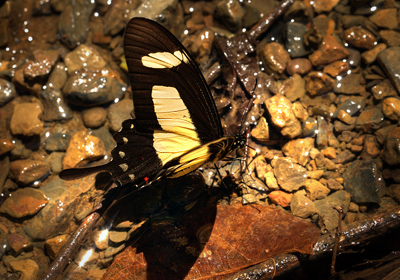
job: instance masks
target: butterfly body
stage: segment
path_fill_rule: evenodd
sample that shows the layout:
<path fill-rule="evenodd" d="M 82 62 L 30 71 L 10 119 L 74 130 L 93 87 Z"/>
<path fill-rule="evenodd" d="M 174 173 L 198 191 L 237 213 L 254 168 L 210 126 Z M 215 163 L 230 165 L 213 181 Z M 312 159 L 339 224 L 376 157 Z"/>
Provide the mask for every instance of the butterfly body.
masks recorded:
<path fill-rule="evenodd" d="M 112 159 L 107 165 L 87 168 L 63 170 L 59 176 L 64 179 L 74 179 L 98 172 L 104 172 L 101 176 L 102 181 L 113 181 L 121 184 L 132 183 L 143 185 L 163 177 L 176 178 L 184 175 L 196 169 L 207 162 L 214 162 L 222 159 L 231 151 L 244 143 L 241 136 L 224 136 L 218 113 L 213 98 L 203 77 L 200 70 L 183 45 L 166 29 L 156 22 L 142 18 L 132 18 L 125 31 L 124 44 L 125 56 L 130 76 L 135 115 L 136 119 L 130 119 L 123 122 L 121 130 L 113 136 L 118 145 L 111 153 Z"/>

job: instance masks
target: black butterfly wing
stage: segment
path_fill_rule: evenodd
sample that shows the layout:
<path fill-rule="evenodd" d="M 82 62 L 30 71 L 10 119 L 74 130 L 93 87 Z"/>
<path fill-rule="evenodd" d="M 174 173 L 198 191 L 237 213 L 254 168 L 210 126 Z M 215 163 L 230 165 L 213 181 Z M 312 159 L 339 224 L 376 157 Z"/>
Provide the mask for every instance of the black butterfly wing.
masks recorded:
<path fill-rule="evenodd" d="M 208 147 L 203 145 L 222 137 L 222 129 L 218 114 L 212 96 L 198 67 L 183 46 L 170 32 L 160 25 L 150 20 L 142 18 L 134 18 L 129 22 L 125 32 L 124 42 L 126 59 L 130 77 L 136 120 L 128 120 L 123 123 L 122 130 L 114 136 L 117 142 L 117 146 L 112 152 L 113 161 L 103 166 L 81 169 L 69 169 L 60 173 L 60 177 L 64 179 L 73 179 L 101 171 L 106 171 L 108 175 L 101 178 L 116 181 L 122 184 L 130 182 L 141 183 L 151 179 L 162 171 L 163 166 L 168 166 L 169 174 L 181 176 L 196 168 L 209 159 Z M 198 155 L 197 150 L 202 154 L 202 158 L 194 159 L 192 155 Z"/>

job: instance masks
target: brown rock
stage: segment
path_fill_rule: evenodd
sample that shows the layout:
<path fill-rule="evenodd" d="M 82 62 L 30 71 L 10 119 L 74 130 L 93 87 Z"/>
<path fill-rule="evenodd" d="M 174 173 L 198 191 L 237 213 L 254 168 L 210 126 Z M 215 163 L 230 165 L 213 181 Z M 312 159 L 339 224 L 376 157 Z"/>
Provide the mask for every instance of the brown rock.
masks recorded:
<path fill-rule="evenodd" d="M 396 166 L 400 165 L 400 144 L 399 146 L 400 138 L 400 127 L 396 127 L 389 132 L 384 143 L 384 146 L 382 156 L 383 160 L 389 165 L 392 166 Z"/>
<path fill-rule="evenodd" d="M 43 123 L 40 119 L 42 115 L 42 111 L 41 106 L 37 103 L 21 103 L 15 105 L 13 114 L 11 119 L 10 126 L 11 132 L 14 134 L 22 134 L 26 136 L 31 136 L 40 134 L 43 130 Z"/>
<path fill-rule="evenodd" d="M 10 177 L 15 180 L 22 185 L 26 185 L 41 179 L 49 173 L 50 169 L 48 164 L 43 161 L 37 160 L 26 159 L 24 160 L 18 160 L 10 162 Z"/>
<path fill-rule="evenodd" d="M 347 124 L 353 124 L 355 121 L 355 119 L 354 119 L 347 113 L 343 110 L 339 110 L 337 116 L 338 119 L 343 122 Z"/>
<path fill-rule="evenodd" d="M 369 19 L 379 27 L 389 29 L 393 29 L 399 26 L 399 23 L 397 17 L 397 9 L 393 8 L 389 9 L 383 9 L 379 10 L 369 17 Z"/>
<path fill-rule="evenodd" d="M 287 66 L 286 70 L 289 75 L 299 74 L 302 75 L 306 74 L 311 71 L 312 67 L 312 66 L 309 60 L 305 58 L 298 58 L 290 60 Z"/>
<path fill-rule="evenodd" d="M 274 174 L 280 187 L 284 190 L 290 192 L 297 190 L 305 184 L 306 178 L 306 169 L 300 165 L 293 163 L 289 158 L 285 158 L 279 157 L 274 159 L 270 162 L 274 168 Z"/>
<path fill-rule="evenodd" d="M 23 188 L 19 189 L 12 193 L 12 196 L 8 197 L 4 202 L 0 208 L 0 213 L 6 213 L 10 216 L 14 218 L 20 218 L 36 214 L 38 212 L 48 203 L 48 199 L 42 191 L 36 189 L 30 188 Z"/>
<path fill-rule="evenodd" d="M 263 63 L 266 72 L 270 74 L 273 73 L 278 73 L 280 74 L 284 72 L 290 59 L 290 55 L 284 47 L 278 43 L 274 42 L 267 44 L 261 49 L 260 53 L 260 57 Z"/>
<path fill-rule="evenodd" d="M 313 71 L 309 73 L 308 73 L 306 77 L 305 76 L 306 86 L 306 91 L 312 96 L 322 95 L 328 92 L 333 90 L 335 82 L 333 79 L 326 74 L 322 72 L 317 71 Z"/>
<path fill-rule="evenodd" d="M 388 79 L 383 80 L 383 81 L 371 88 L 371 91 L 373 95 L 376 100 L 380 100 L 386 97 L 393 96 L 397 96 L 397 94 L 395 90 L 392 85 Z"/>
<path fill-rule="evenodd" d="M 49 255 L 51 259 L 54 259 L 64 246 L 65 244 L 68 240 L 69 236 L 68 234 L 63 234 L 65 235 L 60 235 L 49 239 L 45 241 L 45 246 L 47 254 Z"/>
<path fill-rule="evenodd" d="M 19 234 L 15 233 L 10 233 L 8 237 L 9 244 L 10 246 L 14 251 L 16 255 L 18 255 L 23 251 L 31 250 L 32 249 L 32 245 L 27 238 Z"/>
<path fill-rule="evenodd" d="M 321 178 L 324 172 L 324 170 L 316 170 L 314 171 L 307 171 L 307 178 L 309 179 L 313 179 L 317 180 Z"/>
<path fill-rule="evenodd" d="M 309 117 L 309 116 L 306 110 L 303 105 L 299 102 L 294 102 L 292 108 L 294 115 L 295 113 L 296 118 L 300 120 L 301 122 L 305 122 Z"/>
<path fill-rule="evenodd" d="M 397 122 L 400 118 L 400 100 L 397 98 L 391 97 L 389 97 L 385 99 L 382 104 L 382 110 L 385 117 L 389 119 Z"/>
<path fill-rule="evenodd" d="M 381 150 L 379 145 L 376 140 L 376 137 L 373 135 L 369 134 L 365 136 L 364 141 L 364 146 L 362 156 L 371 157 L 375 158 L 376 157 L 380 154 Z"/>
<path fill-rule="evenodd" d="M 108 248 L 109 244 L 109 232 L 106 228 L 105 230 L 98 230 L 92 235 L 92 239 L 99 250 L 104 250 Z"/>
<path fill-rule="evenodd" d="M 260 141 L 265 141 L 269 139 L 270 139 L 269 131 L 269 127 L 267 121 L 264 117 L 261 117 L 258 122 L 256 126 L 251 130 L 251 136 Z"/>
<path fill-rule="evenodd" d="M 34 60 L 28 60 L 24 67 L 24 78 L 30 81 L 34 81 L 38 79 L 42 79 L 47 77 L 56 63 L 59 57 L 59 51 L 55 50 L 35 50 L 33 52 Z"/>
<path fill-rule="evenodd" d="M 303 194 L 305 192 L 303 191 L 297 191 L 293 196 L 290 205 L 291 212 L 296 216 L 303 218 L 307 218 L 317 213 L 318 213 L 318 211 L 315 206 L 313 202 Z"/>
<path fill-rule="evenodd" d="M 107 112 L 104 108 L 100 107 L 95 107 L 82 111 L 82 119 L 86 127 L 91 128 L 97 128 L 103 125 L 105 122 L 107 118 Z"/>
<path fill-rule="evenodd" d="M 109 237 L 110 241 L 111 241 L 115 243 L 120 243 L 126 241 L 127 237 L 128 236 L 126 231 L 113 231 L 113 230 L 109 232 Z"/>
<path fill-rule="evenodd" d="M 34 261 L 30 259 L 26 259 L 24 260 L 14 261 L 9 263 L 10 268 L 15 272 L 22 272 L 22 276 L 18 279 L 23 280 L 33 280 L 37 279 L 39 267 L 37 263 Z"/>
<path fill-rule="evenodd" d="M 318 46 L 318 50 L 314 51 L 309 57 L 309 58 L 313 66 L 319 66 L 331 63 L 338 60 L 348 57 L 350 54 L 346 48 L 342 45 L 331 35 L 326 35 L 320 45 Z"/>
<path fill-rule="evenodd" d="M 268 196 L 272 203 L 279 205 L 283 206 L 281 207 L 286 207 L 290 204 L 293 194 L 284 192 L 285 191 L 276 190 L 278 191 L 272 191 L 272 192 L 268 194 Z"/>
<path fill-rule="evenodd" d="M 266 100 L 265 104 L 270 115 L 273 123 L 280 131 L 283 136 L 290 138 L 294 138 L 301 134 L 301 125 L 299 121 L 294 114 L 292 108 L 292 103 L 285 97 L 276 95 Z"/>
<path fill-rule="evenodd" d="M 335 80 L 335 86 L 334 91 L 335 93 L 344 94 L 360 94 L 360 95 L 365 92 L 365 87 L 363 78 L 361 74 L 357 73 L 351 73 L 347 75 Z"/>
<path fill-rule="evenodd" d="M 387 194 L 391 197 L 396 201 L 399 203 L 400 203 L 400 184 L 393 184 L 389 186 L 387 190 Z"/>
<path fill-rule="evenodd" d="M 305 166 L 307 163 L 309 159 L 309 153 L 312 148 L 314 148 L 314 139 L 312 138 L 306 138 L 302 139 L 299 139 L 291 140 L 285 144 L 282 148 L 282 152 L 287 156 L 292 158 L 296 162 L 303 166 Z"/>
<path fill-rule="evenodd" d="M 391 47 L 400 46 L 400 33 L 396 31 L 392 30 L 380 30 L 379 34 L 380 34 L 382 41 L 389 47 Z"/>
<path fill-rule="evenodd" d="M 347 62 L 341 61 L 335 61 L 327 65 L 323 68 L 323 72 L 328 74 L 332 77 L 341 76 L 347 73 L 347 72 L 350 68 L 349 64 Z"/>
<path fill-rule="evenodd" d="M 310 0 L 305 1 L 310 5 L 312 4 L 313 7 L 316 13 L 329 12 L 339 3 L 339 0 L 316 0 L 312 1 Z"/>
<path fill-rule="evenodd" d="M 102 158 L 105 154 L 105 147 L 103 142 L 97 137 L 90 135 L 85 131 L 78 131 L 72 136 L 67 149 L 65 156 L 63 160 L 63 167 L 64 169 L 82 166 L 88 162 Z"/>
<path fill-rule="evenodd" d="M 383 144 L 386 138 L 390 131 L 397 127 L 397 125 L 389 125 L 391 126 L 382 127 L 382 128 L 378 130 L 374 133 L 379 144 Z"/>
<path fill-rule="evenodd" d="M 125 120 L 131 118 L 131 113 L 133 110 L 133 103 L 131 99 L 124 99 L 117 103 L 110 105 L 108 114 L 108 118 L 110 122 L 110 130 L 115 132 L 119 130 L 121 127 L 121 123 Z"/>
<path fill-rule="evenodd" d="M 361 130 L 367 133 L 372 133 L 379 128 L 382 123 L 384 119 L 384 117 L 380 109 L 376 108 L 372 108 L 362 112 L 357 119 L 356 124 L 356 128 L 357 130 Z"/>
<path fill-rule="evenodd" d="M 369 64 L 374 63 L 379 53 L 387 48 L 385 44 L 383 43 L 379 43 L 381 44 L 378 44 L 373 48 L 369 50 L 362 53 L 361 57 L 365 64 Z"/>
<path fill-rule="evenodd" d="M 293 102 L 298 99 L 302 98 L 305 94 L 305 82 L 301 76 L 297 74 L 294 74 L 293 76 L 283 81 L 282 86 L 278 92 L 285 96 L 292 102 Z"/>
<path fill-rule="evenodd" d="M 265 182 L 267 186 L 270 190 L 278 190 L 279 188 L 277 181 L 274 175 L 274 172 L 270 171 L 266 173 L 265 178 Z"/>
<path fill-rule="evenodd" d="M 67 67 L 68 71 L 70 75 L 76 71 L 80 70 L 89 69 L 93 70 L 97 69 L 101 70 L 107 63 L 105 59 L 100 55 L 96 48 L 84 44 L 80 44 L 82 45 L 77 46 L 74 50 L 70 52 L 65 56 L 64 61 Z"/>
<path fill-rule="evenodd" d="M 305 187 L 307 194 L 307 195 L 312 201 L 326 198 L 330 191 L 330 190 L 319 182 L 315 180 L 311 179 L 307 179 L 305 183 Z"/>
<path fill-rule="evenodd" d="M 371 49 L 375 46 L 376 40 L 375 36 L 369 31 L 361 27 L 355 26 L 352 27 L 344 31 L 344 40 L 351 45 L 356 47 L 359 48 L 367 49 Z"/>
<path fill-rule="evenodd" d="M 12 150 L 15 146 L 15 144 L 11 141 L 7 139 L 0 139 L 0 156 Z"/>
<path fill-rule="evenodd" d="M 332 159 L 336 158 L 336 152 L 335 148 L 331 147 L 327 147 L 327 148 L 321 150 L 322 155 L 327 158 Z"/>
<path fill-rule="evenodd" d="M 335 191 L 344 189 L 343 188 L 343 187 L 337 180 L 330 178 L 327 181 L 327 186 L 330 190 Z"/>

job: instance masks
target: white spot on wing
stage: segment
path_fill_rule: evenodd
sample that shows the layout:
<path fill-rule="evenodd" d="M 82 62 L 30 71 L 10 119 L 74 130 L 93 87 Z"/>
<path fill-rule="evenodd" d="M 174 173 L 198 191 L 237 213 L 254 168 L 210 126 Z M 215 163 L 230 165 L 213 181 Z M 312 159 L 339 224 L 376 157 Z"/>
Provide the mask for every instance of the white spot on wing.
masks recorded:
<path fill-rule="evenodd" d="M 125 157 L 125 153 L 123 151 L 119 151 L 119 155 L 122 159 L 123 158 Z"/>
<path fill-rule="evenodd" d="M 123 137 L 123 140 L 124 144 L 128 143 L 128 139 L 125 137 Z"/>
<path fill-rule="evenodd" d="M 128 168 L 128 165 L 125 163 L 121 164 L 118 166 L 123 170 L 121 171 L 126 172 Z"/>
<path fill-rule="evenodd" d="M 130 174 L 128 175 L 132 182 L 133 180 L 134 182 L 135 176 L 134 174 Z"/>
<path fill-rule="evenodd" d="M 142 64 L 146 67 L 159 69 L 160 68 L 170 68 L 178 66 L 181 62 L 183 57 L 183 54 L 179 51 L 177 51 L 173 54 L 169 52 L 163 52 L 151 53 L 146 56 L 142 56 Z M 176 53 L 179 55 L 178 57 L 174 54 Z"/>

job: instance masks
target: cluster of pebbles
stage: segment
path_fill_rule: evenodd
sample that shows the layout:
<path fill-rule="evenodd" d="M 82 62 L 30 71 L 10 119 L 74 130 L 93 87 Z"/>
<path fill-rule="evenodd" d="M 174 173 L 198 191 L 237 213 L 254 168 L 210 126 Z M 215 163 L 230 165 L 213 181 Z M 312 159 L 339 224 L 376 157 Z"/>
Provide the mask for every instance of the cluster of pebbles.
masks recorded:
<path fill-rule="evenodd" d="M 203 69 L 214 55 L 213 42 L 215 36 L 228 36 L 254 25 L 276 5 L 279 1 L 173 1 L 102 1 L 76 0 L 72 6 L 69 1 L 6 1 L 0 8 L 0 189 L 1 194 L 0 219 L 0 275 L 33 279 L 44 272 L 78 224 L 91 212 L 95 204 L 91 198 L 102 194 L 93 188 L 93 177 L 67 182 L 60 180 L 57 175 L 61 170 L 101 159 L 111 151 L 115 144 L 112 136 L 120 127 L 122 121 L 134 116 L 127 74 L 119 64 L 123 55 L 122 40 L 123 30 L 130 17 L 141 16 L 159 20 L 180 38 Z M 400 5 L 397 1 L 328 0 L 296 1 L 259 44 L 256 51 L 261 65 L 255 72 L 259 77 L 256 91 L 259 116 L 253 129 L 248 170 L 251 174 L 244 175 L 241 184 L 241 196 L 223 202 L 270 204 L 289 210 L 296 216 L 313 221 L 321 228 L 321 233 L 331 232 L 338 227 L 339 216 L 334 206 L 344 210 L 344 224 L 367 218 L 375 213 L 389 211 L 400 203 L 400 28 Z M 93 236 L 102 236 L 101 240 L 95 238 L 96 248 L 85 268 L 94 267 L 87 275 L 100 277 L 117 253 L 124 249 L 126 242 L 139 225 L 127 222 L 105 233 L 95 232 Z M 205 168 L 203 172 L 209 185 L 218 179 L 213 170 Z M 239 169 L 237 160 L 221 168 L 232 172 Z M 220 80 L 214 79 L 212 90 L 218 89 Z M 85 255 L 80 252 L 75 265 Z"/>

